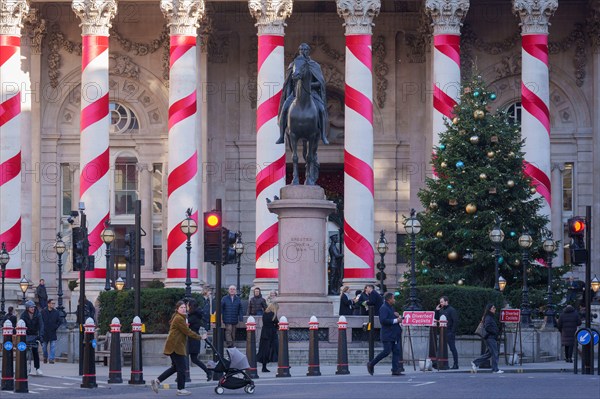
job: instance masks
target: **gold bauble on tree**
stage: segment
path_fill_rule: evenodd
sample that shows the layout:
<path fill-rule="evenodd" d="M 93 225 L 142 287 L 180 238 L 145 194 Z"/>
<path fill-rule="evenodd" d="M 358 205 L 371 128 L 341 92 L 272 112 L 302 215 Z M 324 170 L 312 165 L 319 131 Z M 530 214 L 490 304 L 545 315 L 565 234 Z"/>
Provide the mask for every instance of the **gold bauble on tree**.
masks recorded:
<path fill-rule="evenodd" d="M 494 151 L 491 151 L 487 152 L 487 157 L 491 159 L 492 158 L 495 156 L 495 152 Z"/>
<path fill-rule="evenodd" d="M 471 136 L 469 140 L 472 143 L 470 144 L 474 144 L 474 145 L 479 143 L 479 137 L 475 135 Z"/>
<path fill-rule="evenodd" d="M 515 184 L 514 180 L 508 180 L 507 183 L 507 187 L 512 188 L 516 185 Z"/>
<path fill-rule="evenodd" d="M 454 125 L 458 124 L 460 120 L 460 118 L 456 117 L 455 116 L 452 121 Z"/>
<path fill-rule="evenodd" d="M 473 115 L 475 119 L 479 120 L 484 118 L 485 116 L 485 114 L 483 110 L 475 110 Z"/>
<path fill-rule="evenodd" d="M 515 259 L 514 264 L 515 266 L 519 266 L 521 262 L 520 261 L 519 259 Z"/>
<path fill-rule="evenodd" d="M 474 214 L 477 210 L 477 206 L 475 204 L 471 203 L 468 203 L 465 209 L 468 214 Z"/>
<path fill-rule="evenodd" d="M 445 162 L 441 162 L 440 166 L 443 168 L 446 168 L 447 167 L 447 163 Z"/>
<path fill-rule="evenodd" d="M 438 238 L 442 238 L 443 236 L 443 232 L 441 231 L 437 231 L 436 233 L 436 237 Z"/>
<path fill-rule="evenodd" d="M 485 173 L 481 173 L 479 176 L 480 179 L 482 180 L 486 180 L 487 176 Z"/>
<path fill-rule="evenodd" d="M 437 202 L 433 201 L 431 203 L 430 201 L 429 208 L 433 210 L 434 210 L 438 208 L 438 206 Z"/>
<path fill-rule="evenodd" d="M 453 251 L 450 251 L 447 256 L 450 261 L 455 261 L 457 260 L 459 256 L 457 252 Z"/>
<path fill-rule="evenodd" d="M 537 191 L 536 187 L 531 187 L 530 189 L 530 193 L 533 194 L 537 193 Z"/>

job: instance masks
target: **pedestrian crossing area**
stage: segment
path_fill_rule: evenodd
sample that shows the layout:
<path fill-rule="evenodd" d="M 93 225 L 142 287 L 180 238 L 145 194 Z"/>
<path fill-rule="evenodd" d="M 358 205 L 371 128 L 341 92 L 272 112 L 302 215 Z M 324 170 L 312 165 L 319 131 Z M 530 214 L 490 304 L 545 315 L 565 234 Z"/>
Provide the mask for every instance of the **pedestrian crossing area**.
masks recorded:
<path fill-rule="evenodd" d="M 28 385 L 28 393 L 33 394 L 41 394 L 43 398 L 48 398 L 52 395 L 60 395 L 60 390 L 80 389 L 81 379 L 79 381 L 67 382 L 61 382 L 53 380 L 48 380 L 43 383 L 37 383 L 34 381 L 32 382 L 29 378 Z M 6 394 L 9 395 L 18 395 L 22 393 L 16 393 L 13 391 L 2 391 L 2 395 Z M 106 383 L 98 381 L 98 389 L 106 388 Z"/>

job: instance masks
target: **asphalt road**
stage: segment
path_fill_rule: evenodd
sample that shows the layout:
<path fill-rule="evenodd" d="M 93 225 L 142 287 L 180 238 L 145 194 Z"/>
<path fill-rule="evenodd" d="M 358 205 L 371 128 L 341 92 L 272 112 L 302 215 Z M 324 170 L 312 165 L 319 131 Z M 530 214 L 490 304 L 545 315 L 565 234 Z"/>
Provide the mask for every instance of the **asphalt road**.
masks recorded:
<path fill-rule="evenodd" d="M 215 383 L 200 383 L 188 388 L 192 393 L 192 398 L 221 397 L 245 397 L 281 399 L 292 398 L 328 399 L 333 398 L 357 398 L 466 399 L 470 398 L 503 399 L 560 399 L 576 397 L 583 398 L 598 398 L 600 394 L 600 376 L 574 375 L 570 373 L 502 374 L 504 375 L 457 373 L 429 373 L 398 377 L 389 375 L 359 375 L 279 378 L 269 377 L 256 380 L 256 391 L 251 397 L 242 390 L 226 390 L 223 395 L 217 396 L 214 391 Z M 158 395 L 154 394 L 148 386 L 131 386 L 127 384 L 108 384 L 99 380 L 99 387 L 95 389 L 86 389 L 80 388 L 81 379 L 69 377 L 29 377 L 29 396 L 52 399 L 83 398 L 164 399 L 177 397 L 174 389 L 161 390 Z M 23 396 L 9 391 L 0 391 L 0 397 L 7 398 Z"/>

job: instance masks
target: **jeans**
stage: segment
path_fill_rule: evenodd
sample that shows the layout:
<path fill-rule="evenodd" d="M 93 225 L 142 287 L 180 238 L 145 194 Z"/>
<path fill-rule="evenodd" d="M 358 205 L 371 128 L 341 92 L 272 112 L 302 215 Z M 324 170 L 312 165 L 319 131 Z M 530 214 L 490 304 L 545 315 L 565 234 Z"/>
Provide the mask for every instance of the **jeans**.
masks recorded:
<path fill-rule="evenodd" d="M 392 353 L 392 372 L 400 372 L 400 355 L 402 351 L 402 347 L 401 338 L 399 338 L 395 341 L 383 341 L 383 351 L 376 356 L 371 363 L 372 366 L 374 366 L 380 361 L 391 353 Z"/>
<path fill-rule="evenodd" d="M 492 371 L 494 372 L 499 370 L 498 366 L 498 362 L 499 356 L 496 337 L 495 336 L 491 336 L 487 338 L 486 337 L 485 341 L 487 349 L 485 353 L 481 356 L 472 362 L 478 367 L 484 361 L 491 358 Z"/>
<path fill-rule="evenodd" d="M 455 343 L 455 334 L 451 332 L 447 332 L 447 343 L 450 350 L 452 354 L 453 358 L 454 365 L 458 365 L 458 354 Z"/>
<path fill-rule="evenodd" d="M 53 341 L 47 342 L 43 342 L 42 344 L 43 356 L 45 360 L 49 360 L 54 361 L 55 357 L 55 353 L 56 345 L 57 341 L 55 340 Z M 49 348 L 49 354 L 48 351 L 48 346 Z"/>
<path fill-rule="evenodd" d="M 177 389 L 181 390 L 185 389 L 185 385 L 186 357 L 175 353 L 171 353 L 170 356 L 172 364 L 169 368 L 162 373 L 157 379 L 160 382 L 162 382 L 168 378 L 176 372 L 177 374 Z"/>

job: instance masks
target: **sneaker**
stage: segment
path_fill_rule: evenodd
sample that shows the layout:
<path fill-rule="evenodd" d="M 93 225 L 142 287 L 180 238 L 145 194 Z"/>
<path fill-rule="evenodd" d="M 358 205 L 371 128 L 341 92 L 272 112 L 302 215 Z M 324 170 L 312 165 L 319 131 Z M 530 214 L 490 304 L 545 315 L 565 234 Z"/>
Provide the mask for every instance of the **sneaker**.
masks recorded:
<path fill-rule="evenodd" d="M 183 389 L 181 390 L 177 390 L 176 395 L 179 396 L 187 396 L 191 395 L 191 392 L 187 390 Z"/>
<path fill-rule="evenodd" d="M 43 376 L 43 372 L 39 369 L 35 369 L 34 373 L 32 374 L 38 376 Z"/>
<path fill-rule="evenodd" d="M 374 374 L 374 367 L 370 362 L 368 363 L 367 364 L 367 369 L 369 374 L 372 375 Z"/>
<path fill-rule="evenodd" d="M 43 361 L 44 364 L 47 364 L 48 363 L 48 359 L 46 358 L 44 358 Z"/>
<path fill-rule="evenodd" d="M 476 370 L 477 372 L 479 367 L 473 362 L 471 362 L 472 370 L 476 372 Z"/>
<path fill-rule="evenodd" d="M 501 374 L 505 372 L 502 370 L 497 370 L 492 373 L 498 374 Z"/>
<path fill-rule="evenodd" d="M 158 380 L 154 379 L 152 380 L 151 381 L 151 388 L 154 392 L 158 394 L 159 390 L 159 386 L 160 382 Z"/>

